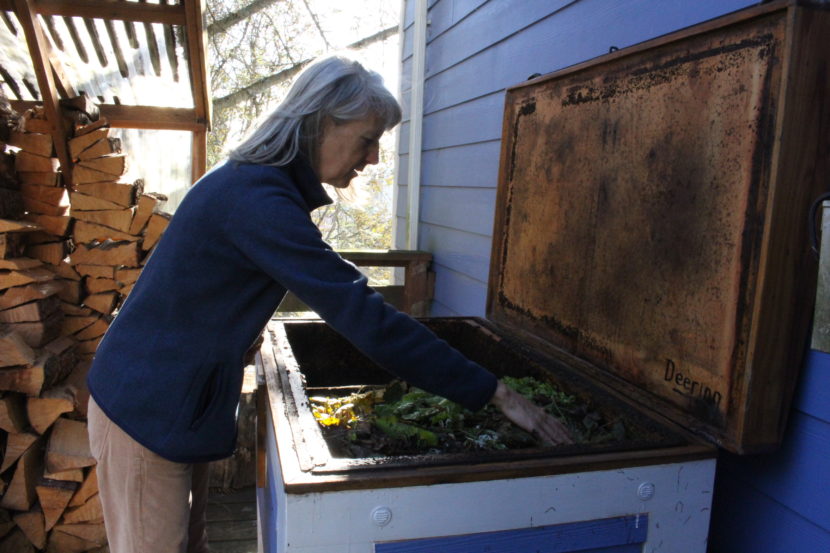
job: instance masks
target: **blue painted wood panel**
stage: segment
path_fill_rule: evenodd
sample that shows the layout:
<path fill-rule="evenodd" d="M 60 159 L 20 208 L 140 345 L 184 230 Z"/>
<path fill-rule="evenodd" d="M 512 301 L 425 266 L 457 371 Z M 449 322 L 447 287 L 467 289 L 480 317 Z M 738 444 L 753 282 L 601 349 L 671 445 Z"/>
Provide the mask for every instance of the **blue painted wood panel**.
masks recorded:
<path fill-rule="evenodd" d="M 500 140 L 504 105 L 504 94 L 502 91 L 426 115 L 423 120 L 423 137 L 422 148 L 427 151 L 435 149 L 488 141 Z"/>
<path fill-rule="evenodd" d="M 487 287 L 485 283 L 461 273 L 437 264 L 432 264 L 436 274 L 435 283 L 435 303 L 439 303 L 454 315 L 484 316 L 486 308 Z"/>
<path fill-rule="evenodd" d="M 458 187 L 438 187 L 421 185 L 421 218 L 423 222 L 450 227 L 485 236 L 491 236 L 493 222 L 493 206 L 495 202 L 496 190 Z"/>
<path fill-rule="evenodd" d="M 830 354 L 811 349 L 805 362 L 794 399 L 794 408 L 830 424 L 830 402 L 827 395 L 830 390 Z"/>
<path fill-rule="evenodd" d="M 383 543 L 375 544 L 375 553 L 567 553 L 571 552 L 598 553 L 627 553 L 642 550 L 642 544 L 647 539 L 648 515 L 640 515 L 504 531 Z"/>
<path fill-rule="evenodd" d="M 478 280 L 485 285 L 488 279 L 489 265 L 488 260 L 491 247 L 491 241 L 489 237 L 465 232 L 450 228 L 429 224 L 422 224 L 420 230 L 420 247 L 431 252 L 435 263 L 441 266 L 467 275 Z"/>
<path fill-rule="evenodd" d="M 806 520 L 796 512 L 782 505 L 774 499 L 758 491 L 730 473 L 719 470 L 717 475 L 708 549 L 709 553 L 827 553 L 830 549 L 830 532 Z"/>
<path fill-rule="evenodd" d="M 428 150 L 422 154 L 422 182 L 434 186 L 450 185 L 461 187 L 475 187 L 496 188 L 498 180 L 498 171 L 501 141 L 492 141 L 467 144 L 456 147 Z"/>

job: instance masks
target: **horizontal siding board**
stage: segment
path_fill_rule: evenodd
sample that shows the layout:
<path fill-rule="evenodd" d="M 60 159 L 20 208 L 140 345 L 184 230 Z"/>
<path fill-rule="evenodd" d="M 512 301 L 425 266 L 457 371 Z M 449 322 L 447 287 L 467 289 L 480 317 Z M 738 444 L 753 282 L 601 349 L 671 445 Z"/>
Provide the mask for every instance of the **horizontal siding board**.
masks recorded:
<path fill-rule="evenodd" d="M 425 87 L 425 97 L 431 98 L 424 111 L 430 112 L 465 102 L 467 98 L 483 96 L 522 82 L 535 73 L 545 74 L 606 54 L 611 46 L 621 48 L 645 41 L 753 4 L 745 0 L 690 2 L 661 2 L 658 10 L 654 0 L 611 2 L 600 0 L 585 0 L 541 20 L 500 42 L 493 42 L 485 48 L 473 50 L 475 39 L 460 25 L 441 38 L 452 43 L 440 44 L 436 41 L 429 46 Z M 513 11 L 521 15 L 524 11 L 513 7 Z M 485 11 L 484 7 L 476 12 L 476 16 Z M 448 55 L 451 59 L 440 61 Z"/>
<path fill-rule="evenodd" d="M 423 141 L 422 146 L 424 150 L 429 150 L 473 143 L 501 140 L 502 115 L 504 107 L 504 91 L 496 93 L 425 116 L 423 122 Z"/>
<path fill-rule="evenodd" d="M 830 455 L 830 424 L 795 410 L 791 415 L 785 438 L 779 450 L 771 454 L 742 457 L 725 453 L 721 457 L 721 468 L 728 477 L 740 480 L 745 486 L 752 487 L 773 498 L 784 506 L 820 527 L 830 531 L 830 471 L 827 466 Z"/>
<path fill-rule="evenodd" d="M 496 191 L 492 189 L 453 188 L 422 186 L 421 193 L 420 221 L 427 223 L 455 228 L 463 231 L 491 237 L 493 222 L 493 214 Z"/>
<path fill-rule="evenodd" d="M 459 316 L 459 313 L 452 310 L 439 301 L 434 299 L 431 304 L 430 313 L 430 317 L 450 317 Z"/>
<path fill-rule="evenodd" d="M 827 393 L 830 388 L 830 354 L 815 350 L 810 350 L 804 365 L 794 400 L 794 408 L 830 424 L 830 402 L 827 398 Z"/>
<path fill-rule="evenodd" d="M 435 186 L 476 187 L 493 188 L 497 187 L 500 150 L 500 141 L 490 141 L 481 143 L 470 144 L 457 147 L 428 151 L 423 153 L 422 182 Z"/>
<path fill-rule="evenodd" d="M 484 316 L 487 292 L 486 283 L 479 281 L 461 273 L 455 272 L 434 262 L 434 270 L 436 274 L 435 285 L 435 296 L 439 302 L 451 311 L 457 314 L 467 316 Z"/>
<path fill-rule="evenodd" d="M 489 259 L 491 247 L 491 241 L 489 237 L 467 233 L 455 229 L 426 224 L 422 224 L 420 230 L 420 242 L 419 247 L 432 253 L 434 262 L 452 270 L 468 275 L 482 282 L 487 282 L 489 270 Z"/>
<path fill-rule="evenodd" d="M 432 41 L 439 37 L 459 22 L 470 16 L 475 10 L 493 0 L 440 0 L 432 5 L 429 13 L 428 40 Z"/>
<path fill-rule="evenodd" d="M 830 532 L 810 522 L 765 494 L 745 485 L 732 474 L 720 468 L 717 476 L 712 519 L 709 539 L 710 551 L 729 553 L 798 553 L 830 551 Z"/>

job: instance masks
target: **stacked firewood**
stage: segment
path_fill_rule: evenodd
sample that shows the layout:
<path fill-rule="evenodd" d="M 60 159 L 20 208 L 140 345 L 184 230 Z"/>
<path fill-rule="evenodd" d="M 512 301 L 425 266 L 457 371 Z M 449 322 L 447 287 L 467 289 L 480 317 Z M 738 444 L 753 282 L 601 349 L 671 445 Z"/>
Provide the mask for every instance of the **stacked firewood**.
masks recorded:
<path fill-rule="evenodd" d="M 60 553 L 107 550 L 94 464 L 87 435 L 86 412 L 88 394 L 84 380 L 95 350 L 113 316 L 135 283 L 142 265 L 166 226 L 169 216 L 158 211 L 164 196 L 144 193 L 141 181 L 125 182 L 125 158 L 105 119 L 75 109 L 67 144 L 72 163 L 71 183 L 60 169 L 49 128 L 38 109 L 25 114 L 25 130 L 10 130 L 0 144 L 0 369 L 0 445 L 5 444 L 0 467 L 0 553 L 43 550 Z"/>

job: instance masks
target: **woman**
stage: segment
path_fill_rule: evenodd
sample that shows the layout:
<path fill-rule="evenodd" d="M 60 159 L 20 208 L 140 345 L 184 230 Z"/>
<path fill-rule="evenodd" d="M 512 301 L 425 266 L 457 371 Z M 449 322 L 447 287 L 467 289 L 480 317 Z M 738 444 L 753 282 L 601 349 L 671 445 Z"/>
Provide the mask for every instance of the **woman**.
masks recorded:
<path fill-rule="evenodd" d="M 355 267 L 331 250 L 310 218 L 311 210 L 331 202 L 320 182 L 344 189 L 364 166 L 377 163 L 379 137 L 401 120 L 400 108 L 377 75 L 345 57 L 328 57 L 308 67 L 297 79 L 283 102 L 247 140 L 233 151 L 228 162 L 206 175 L 188 192 L 120 312 L 100 344 L 88 380 L 91 395 L 89 421 L 92 451 L 98 461 L 98 477 L 111 552 L 204 551 L 205 462 L 231 455 L 236 438 L 235 411 L 240 395 L 243 358 L 289 289 L 334 328 L 382 366 L 415 385 L 477 410 L 490 400 L 518 424 L 552 442 L 569 441 L 562 425 L 500 383 L 491 373 L 467 359 L 413 319 L 389 307 Z M 192 512 L 187 503 L 192 486 L 196 490 Z"/>

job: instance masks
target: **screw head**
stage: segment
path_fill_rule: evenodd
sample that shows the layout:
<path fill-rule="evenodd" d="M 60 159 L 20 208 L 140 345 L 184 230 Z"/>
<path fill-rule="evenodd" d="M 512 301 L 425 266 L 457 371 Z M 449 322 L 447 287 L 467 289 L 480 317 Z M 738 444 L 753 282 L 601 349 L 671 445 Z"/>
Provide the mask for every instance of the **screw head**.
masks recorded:
<path fill-rule="evenodd" d="M 644 482 L 640 484 L 637 490 L 637 495 L 640 500 L 645 501 L 650 500 L 654 495 L 655 491 L 655 487 L 653 483 L 648 482 Z"/>

